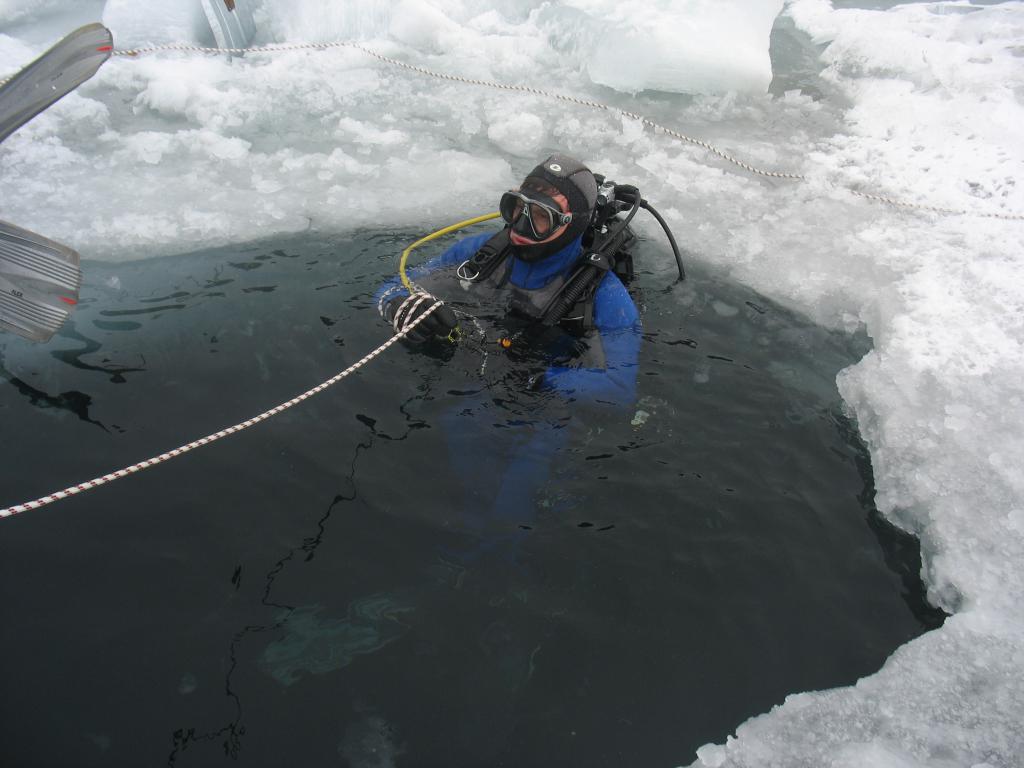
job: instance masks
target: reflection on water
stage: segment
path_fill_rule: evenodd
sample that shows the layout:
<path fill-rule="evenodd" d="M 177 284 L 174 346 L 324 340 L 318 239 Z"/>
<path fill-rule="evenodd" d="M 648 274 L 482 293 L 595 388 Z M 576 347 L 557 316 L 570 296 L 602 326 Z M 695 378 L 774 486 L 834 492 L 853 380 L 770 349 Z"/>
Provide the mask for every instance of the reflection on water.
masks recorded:
<path fill-rule="evenodd" d="M 641 245 L 637 298 L 645 319 L 638 402 L 620 417 L 589 412 L 479 376 L 483 347 L 470 343 L 440 359 L 395 348 L 334 388 L 260 426 L 158 467 L 3 524 L 0 553 L 5 611 L 0 639 L 7 693 L 0 714 L 0 737 L 15 764 L 206 765 L 237 758 L 241 764 L 455 765 L 678 764 L 791 692 L 847 684 L 877 669 L 894 648 L 943 620 L 924 600 L 917 542 L 886 524 L 874 508 L 870 463 L 834 387 L 835 373 L 867 351 L 869 342 L 820 329 L 744 288 L 692 267 L 688 284 L 668 286 L 672 258 L 655 243 Z M 409 238 L 367 234 L 344 240 L 301 239 L 122 265 L 87 264 L 83 301 L 70 326 L 46 347 L 0 338 L 0 411 L 5 421 L 3 501 L 19 502 L 128 464 L 261 412 L 345 368 L 386 337 L 371 297 Z M 499 486 L 509 457 L 529 456 L 529 431 L 546 425 L 565 434 L 540 488 Z"/>
<path fill-rule="evenodd" d="M 359 599 L 350 604 L 346 618 L 334 619 L 322 616 L 322 606 L 303 606 L 279 615 L 278 621 L 285 631 L 285 636 L 270 643 L 264 650 L 260 661 L 262 668 L 276 680 L 286 686 L 298 682 L 304 674 L 325 674 L 345 667 L 360 655 L 371 654 L 404 635 L 410 628 L 402 621 L 402 615 L 414 609 L 388 594 L 376 594 Z"/>

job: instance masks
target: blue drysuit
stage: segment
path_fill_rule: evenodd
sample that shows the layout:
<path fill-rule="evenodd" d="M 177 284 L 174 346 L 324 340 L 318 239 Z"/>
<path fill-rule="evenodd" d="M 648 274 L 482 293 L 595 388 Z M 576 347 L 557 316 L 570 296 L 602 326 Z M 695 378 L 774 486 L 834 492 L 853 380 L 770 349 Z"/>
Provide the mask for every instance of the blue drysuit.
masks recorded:
<path fill-rule="evenodd" d="M 641 325 L 637 308 L 619 278 L 609 271 L 595 291 L 593 318 L 595 329 L 584 334 L 585 352 L 575 359 L 563 353 L 551 357 L 532 395 L 492 386 L 457 398 L 442 419 L 453 468 L 473 467 L 473 471 L 459 471 L 465 497 L 463 517 L 470 529 L 481 535 L 481 552 L 508 538 L 508 533 L 533 520 L 537 492 L 545 484 L 554 454 L 568 442 L 570 422 L 576 417 L 617 418 L 625 417 L 635 401 L 638 356 L 641 340 Z M 410 279 L 449 303 L 463 291 L 454 270 L 478 251 L 492 233 L 464 238 L 427 263 L 409 272 Z M 509 255 L 508 290 L 532 290 L 542 288 L 555 278 L 571 273 L 583 250 L 578 238 L 558 252 L 531 264 Z M 376 299 L 387 293 L 386 300 L 406 294 L 397 277 L 380 287 Z M 559 399 L 571 408 L 557 407 Z M 502 354 L 495 344 L 493 355 Z"/>

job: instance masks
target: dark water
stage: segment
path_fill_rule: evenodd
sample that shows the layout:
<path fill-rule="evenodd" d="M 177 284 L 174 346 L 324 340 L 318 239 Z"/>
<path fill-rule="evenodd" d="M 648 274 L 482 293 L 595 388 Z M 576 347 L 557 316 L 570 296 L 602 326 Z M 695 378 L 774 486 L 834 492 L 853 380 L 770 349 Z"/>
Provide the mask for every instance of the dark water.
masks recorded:
<path fill-rule="evenodd" d="M 917 543 L 881 521 L 874 507 L 870 463 L 834 387 L 835 373 L 867 351 L 867 340 L 823 331 L 744 288 L 692 267 L 689 284 L 666 290 L 672 266 L 660 243 L 650 242 L 638 254 L 659 269 L 638 277 L 645 327 L 636 413 L 598 420 L 578 413 L 544 484 L 515 519 L 466 516 L 462 501 L 463 479 L 500 478 L 504 467 L 490 452 L 449 460 L 444 426 L 480 359 L 471 343 L 446 362 L 395 348 L 331 390 L 255 428 L 129 478 L 0 523 L 0 588 L 2 592 L 0 741 L 3 764 L 22 766 L 158 765 L 543 766 L 671 766 L 690 762 L 698 745 L 723 740 L 739 723 L 797 691 L 847 684 L 876 670 L 894 648 L 942 621 L 922 600 Z M 121 265 L 88 264 L 84 299 L 68 329 L 45 347 L 0 338 L 0 412 L 3 428 L 1 503 L 18 503 L 145 458 L 265 410 L 341 370 L 386 337 L 369 298 L 411 236 L 284 241 Z M 524 402 L 495 383 L 476 422 L 493 436 L 495 456 L 512 444 L 524 413 L 541 419 L 554 402 Z"/>

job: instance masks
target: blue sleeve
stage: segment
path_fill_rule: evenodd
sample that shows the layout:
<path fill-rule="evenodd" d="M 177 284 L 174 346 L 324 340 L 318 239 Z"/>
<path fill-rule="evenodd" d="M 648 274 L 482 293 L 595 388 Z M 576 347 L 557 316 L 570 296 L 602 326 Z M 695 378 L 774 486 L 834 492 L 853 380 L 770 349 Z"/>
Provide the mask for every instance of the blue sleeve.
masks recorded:
<path fill-rule="evenodd" d="M 457 265 L 472 257 L 481 246 L 496 233 L 486 232 L 480 234 L 464 238 L 455 243 L 441 254 L 426 262 L 407 271 L 409 278 L 413 282 L 439 269 Z M 409 292 L 403 286 L 400 275 L 396 275 L 383 283 L 374 294 L 374 301 L 378 302 L 386 293 L 395 296 L 405 295 Z"/>
<path fill-rule="evenodd" d="M 554 389 L 568 399 L 615 405 L 626 408 L 635 404 L 639 353 L 642 337 L 642 328 L 638 310 L 621 281 L 613 274 L 607 274 L 599 286 L 595 296 L 594 319 L 596 330 L 591 332 L 597 336 L 591 343 L 599 344 L 603 351 L 604 367 L 551 367 L 545 376 L 545 387 Z"/>

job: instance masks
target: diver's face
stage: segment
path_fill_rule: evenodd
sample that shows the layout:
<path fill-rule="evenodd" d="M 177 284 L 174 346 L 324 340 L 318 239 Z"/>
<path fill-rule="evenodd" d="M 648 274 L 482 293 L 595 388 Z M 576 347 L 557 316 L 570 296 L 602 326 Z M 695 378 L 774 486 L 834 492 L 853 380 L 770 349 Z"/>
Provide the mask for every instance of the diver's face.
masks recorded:
<path fill-rule="evenodd" d="M 543 240 L 536 240 L 525 237 L 514 231 L 510 231 L 510 243 L 515 246 L 523 248 L 549 243 L 560 237 L 568 228 L 569 224 L 557 225 Z M 558 205 L 560 211 L 564 213 L 569 213 L 569 206 L 567 198 L 562 194 L 552 189 L 547 195 Z M 529 197 L 531 192 L 530 187 L 525 187 L 521 189 L 523 194 Z"/>

